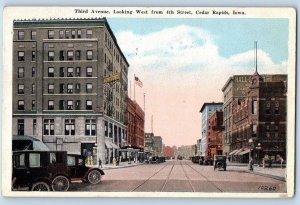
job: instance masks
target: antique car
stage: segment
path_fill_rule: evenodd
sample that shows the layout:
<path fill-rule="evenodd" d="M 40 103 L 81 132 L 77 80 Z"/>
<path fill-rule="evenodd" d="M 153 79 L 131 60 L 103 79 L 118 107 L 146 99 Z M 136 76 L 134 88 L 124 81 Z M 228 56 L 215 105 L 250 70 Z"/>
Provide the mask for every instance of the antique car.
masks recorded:
<path fill-rule="evenodd" d="M 20 190 L 43 191 L 67 191 L 69 187 L 70 181 L 68 176 L 70 175 L 69 169 L 66 162 L 67 160 L 67 153 L 63 151 L 39 151 L 28 150 L 24 151 L 13 151 L 13 165 L 12 188 L 14 190 Z"/>
<path fill-rule="evenodd" d="M 205 162 L 204 156 L 200 156 L 199 161 L 199 165 L 204 165 L 204 160 Z"/>
<path fill-rule="evenodd" d="M 160 160 L 158 156 L 153 156 L 149 157 L 149 163 L 153 164 L 156 163 L 160 163 Z"/>
<path fill-rule="evenodd" d="M 70 176 L 69 176 L 71 181 L 76 181 L 80 180 L 83 182 L 88 182 L 92 184 L 98 184 L 101 180 L 102 175 L 104 175 L 103 169 L 102 171 L 101 169 L 94 167 L 90 167 L 86 166 L 84 158 L 80 155 L 70 154 L 67 157 L 67 164 L 70 170 Z"/>
<path fill-rule="evenodd" d="M 191 161 L 194 163 L 199 163 L 200 157 L 201 156 L 193 156 L 192 158 L 191 156 Z"/>
<path fill-rule="evenodd" d="M 226 156 L 222 155 L 215 155 L 214 158 L 214 170 L 216 169 L 221 170 L 219 169 L 224 169 L 225 172 L 226 170 L 226 165 L 227 167 L 226 160 Z"/>

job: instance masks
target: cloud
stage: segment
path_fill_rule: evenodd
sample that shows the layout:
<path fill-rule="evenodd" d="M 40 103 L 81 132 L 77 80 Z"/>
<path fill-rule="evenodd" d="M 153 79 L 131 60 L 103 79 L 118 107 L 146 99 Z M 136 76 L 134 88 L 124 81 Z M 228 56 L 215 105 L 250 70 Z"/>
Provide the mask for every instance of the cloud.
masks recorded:
<path fill-rule="evenodd" d="M 221 89 L 229 77 L 235 74 L 254 74 L 254 51 L 250 50 L 245 52 L 236 54 L 226 58 L 220 55 L 217 44 L 212 33 L 201 28 L 184 25 L 179 25 L 175 27 L 168 28 L 155 32 L 142 35 L 136 34 L 129 30 L 120 32 L 116 34 L 120 46 L 130 64 L 129 75 L 130 80 L 135 73 L 144 83 L 144 89 L 136 88 L 136 100 L 143 106 L 143 92 L 146 92 L 146 131 L 150 131 L 150 123 L 151 115 L 154 115 L 154 133 L 163 137 L 165 144 L 169 145 L 196 144 L 196 139 L 200 137 L 201 123 L 199 110 L 204 102 L 217 101 L 222 101 L 222 94 Z M 259 48 L 258 53 L 258 71 L 262 74 L 287 73 L 287 65 L 286 61 L 275 64 L 269 54 Z"/>

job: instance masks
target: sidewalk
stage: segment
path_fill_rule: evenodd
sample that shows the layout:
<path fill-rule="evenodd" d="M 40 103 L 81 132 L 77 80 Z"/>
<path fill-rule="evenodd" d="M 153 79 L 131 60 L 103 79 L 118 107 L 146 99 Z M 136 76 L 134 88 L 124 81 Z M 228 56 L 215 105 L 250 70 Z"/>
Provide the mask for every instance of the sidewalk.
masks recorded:
<path fill-rule="evenodd" d="M 131 164 L 127 163 L 129 162 L 120 162 L 119 165 L 120 166 L 118 166 L 111 164 L 103 164 L 101 169 L 104 170 L 113 169 L 117 169 L 121 168 L 130 167 L 142 165 L 145 163 L 141 163 L 139 162 L 137 163 L 131 162 Z M 98 165 L 94 165 L 91 167 L 96 167 L 100 168 L 99 167 Z"/>
<path fill-rule="evenodd" d="M 286 168 L 281 168 L 277 167 L 271 168 L 267 168 L 259 167 L 256 165 L 253 166 L 253 171 L 248 170 L 248 164 L 238 163 L 228 163 L 228 165 L 227 170 L 230 171 L 230 170 L 239 171 L 250 173 L 258 175 L 272 178 L 277 179 L 282 181 L 286 181 Z"/>

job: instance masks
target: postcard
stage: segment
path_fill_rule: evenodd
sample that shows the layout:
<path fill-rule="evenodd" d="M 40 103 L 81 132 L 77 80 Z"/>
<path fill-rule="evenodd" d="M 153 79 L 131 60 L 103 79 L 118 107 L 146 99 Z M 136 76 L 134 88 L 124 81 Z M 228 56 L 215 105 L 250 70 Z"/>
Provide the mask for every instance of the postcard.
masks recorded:
<path fill-rule="evenodd" d="M 4 43 L 2 129 L 3 195 L 13 197 L 179 197 L 287 198 L 294 196 L 295 140 L 295 81 L 296 10 L 292 8 L 133 7 L 5 7 L 4 12 Z"/>

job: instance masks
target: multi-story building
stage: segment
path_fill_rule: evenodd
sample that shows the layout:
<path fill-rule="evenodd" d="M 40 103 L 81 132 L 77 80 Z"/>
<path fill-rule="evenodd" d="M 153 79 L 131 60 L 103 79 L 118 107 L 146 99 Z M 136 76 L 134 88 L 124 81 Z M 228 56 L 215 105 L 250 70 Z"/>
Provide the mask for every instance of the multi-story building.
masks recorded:
<path fill-rule="evenodd" d="M 189 159 L 191 157 L 196 155 L 196 145 L 183 145 L 179 147 L 178 148 L 178 156 L 184 157 L 185 159 Z"/>
<path fill-rule="evenodd" d="M 165 146 L 164 144 L 163 149 L 163 155 L 168 158 L 174 158 L 176 156 L 175 153 L 176 150 L 172 147 L 170 146 Z"/>
<path fill-rule="evenodd" d="M 286 95 L 287 89 L 285 81 L 275 82 L 265 82 L 263 77 L 261 77 L 256 71 L 250 79 L 247 90 L 246 95 L 243 99 L 235 99 L 232 103 L 232 121 L 233 119 L 232 133 L 231 150 L 234 150 L 229 154 L 235 156 L 234 159 L 237 159 L 242 162 L 247 162 L 249 159 L 249 153 L 256 160 L 261 160 L 266 154 L 274 160 L 279 160 L 280 156 L 284 158 L 286 157 L 286 116 L 287 108 Z"/>
<path fill-rule="evenodd" d="M 209 119 L 208 123 L 207 136 L 207 141 L 206 152 L 205 156 L 206 156 L 210 159 L 214 157 L 216 155 L 221 155 L 223 154 L 222 147 L 223 129 L 224 131 L 223 120 L 223 111 L 215 111 L 211 116 Z"/>
<path fill-rule="evenodd" d="M 199 156 L 200 156 L 201 151 L 200 148 L 201 143 L 201 139 L 197 139 L 197 145 L 196 143 L 197 148 L 197 152 L 196 155 Z"/>
<path fill-rule="evenodd" d="M 207 136 L 208 120 L 212 114 L 216 111 L 222 111 L 223 109 L 223 103 L 219 102 L 218 103 L 214 102 L 210 102 L 212 103 L 205 103 L 203 104 L 201 109 L 200 110 L 202 120 L 201 137 L 201 152 L 200 156 L 205 156 L 207 145 Z"/>
<path fill-rule="evenodd" d="M 129 97 L 128 99 L 128 126 L 127 124 L 128 130 L 127 139 L 127 143 L 132 146 L 143 149 L 144 147 L 144 124 L 145 114 L 141 107 L 136 103 L 138 102 L 131 100 Z"/>
<path fill-rule="evenodd" d="M 236 99 L 240 99 L 245 97 L 247 93 L 246 93 L 250 79 L 252 75 L 233 75 L 233 76 L 229 78 L 225 84 L 222 89 L 223 94 L 224 108 L 223 121 L 224 119 L 224 127 L 225 129 L 223 133 L 223 154 L 228 155 L 232 150 L 231 151 L 230 146 L 232 139 L 232 129 L 233 125 L 232 116 L 232 102 Z M 261 75 L 261 76 L 264 80 L 264 82 L 279 82 L 288 80 L 286 75 L 281 75 L 275 74 L 277 75 Z"/>
<path fill-rule="evenodd" d="M 162 137 L 160 136 L 154 136 L 153 139 L 153 150 L 155 155 L 160 156 L 163 154 L 163 146 Z"/>
<path fill-rule="evenodd" d="M 148 155 L 146 156 L 150 156 L 154 155 L 154 133 L 145 133 L 144 142 L 144 152 Z"/>
<path fill-rule="evenodd" d="M 95 164 L 99 159 L 103 161 L 110 161 L 117 155 L 119 147 L 126 142 L 127 100 L 127 78 L 129 65 L 124 55 L 119 47 L 116 39 L 105 17 L 100 19 L 66 19 L 34 20 L 14 20 L 13 48 L 13 135 L 28 135 L 40 139 L 52 150 L 65 150 L 69 152 L 93 157 Z M 107 80 L 108 77 L 118 81 Z"/>

